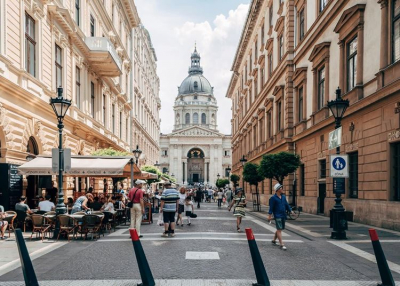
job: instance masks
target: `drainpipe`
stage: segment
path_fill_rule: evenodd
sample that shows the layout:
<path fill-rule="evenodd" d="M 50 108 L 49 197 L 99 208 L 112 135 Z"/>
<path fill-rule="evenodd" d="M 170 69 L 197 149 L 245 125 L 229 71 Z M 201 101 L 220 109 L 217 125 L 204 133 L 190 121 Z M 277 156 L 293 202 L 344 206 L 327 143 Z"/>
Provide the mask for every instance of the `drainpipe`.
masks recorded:
<path fill-rule="evenodd" d="M 292 202 L 295 207 L 296 205 L 296 193 L 297 189 L 296 191 L 297 184 L 296 175 L 296 170 L 294 173 L 293 188 L 293 197 Z M 294 153 L 296 156 L 296 142 L 294 142 Z"/>

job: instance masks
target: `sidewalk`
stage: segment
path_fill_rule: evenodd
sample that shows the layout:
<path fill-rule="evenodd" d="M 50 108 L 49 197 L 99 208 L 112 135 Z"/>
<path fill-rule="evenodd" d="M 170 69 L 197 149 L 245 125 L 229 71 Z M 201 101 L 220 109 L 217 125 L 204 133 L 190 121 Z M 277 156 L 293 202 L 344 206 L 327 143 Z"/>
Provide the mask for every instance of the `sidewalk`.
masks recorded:
<path fill-rule="evenodd" d="M 0 241 L 0 276 L 21 266 L 18 249 L 14 233 L 11 233 L 11 237 L 8 239 L 8 233 L 6 233 L 7 239 Z M 30 232 L 23 233 L 28 251 L 30 253 L 31 261 L 50 252 L 68 243 L 63 241 L 57 242 L 45 239 L 42 243 L 41 239 L 36 239 L 34 234 L 33 240 L 30 240 Z"/>

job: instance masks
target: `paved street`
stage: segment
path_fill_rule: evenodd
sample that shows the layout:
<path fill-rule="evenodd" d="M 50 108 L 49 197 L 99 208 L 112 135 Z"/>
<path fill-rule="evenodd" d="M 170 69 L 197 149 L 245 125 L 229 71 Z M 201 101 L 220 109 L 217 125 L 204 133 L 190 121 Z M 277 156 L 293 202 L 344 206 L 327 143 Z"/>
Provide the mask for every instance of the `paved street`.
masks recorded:
<path fill-rule="evenodd" d="M 289 250 L 283 251 L 270 243 L 275 226 L 267 222 L 263 213 L 249 212 L 243 223 L 243 229 L 249 227 L 253 229 L 269 278 L 274 281 L 274 285 L 344 285 L 342 281 L 347 281 L 348 285 L 375 285 L 380 280 L 377 266 L 374 260 L 372 247 L 368 235 L 368 227 L 357 224 L 350 224 L 349 239 L 345 241 L 331 241 L 328 237 L 330 229 L 326 227 L 328 222 L 327 218 L 302 213 L 298 220 L 288 222 L 288 230 L 283 238 Z M 235 218 L 224 208 L 218 209 L 215 203 L 204 203 L 198 212 L 198 218 L 192 220 L 192 226 L 178 227 L 175 238 L 161 238 L 162 229 L 155 224 L 142 226 L 143 237 L 141 241 L 154 276 L 161 285 L 181 285 L 183 279 L 191 285 L 248 285 L 256 279 L 245 234 L 235 232 Z M 129 235 L 128 227 L 122 226 L 112 233 L 97 241 L 74 241 L 69 243 L 55 244 L 36 242 L 27 242 L 31 245 L 39 244 L 52 247 L 52 251 L 45 250 L 41 256 L 37 255 L 33 262 L 38 278 L 45 285 L 120 285 L 127 285 L 140 276 Z M 378 231 L 395 279 L 400 281 L 400 253 L 392 251 L 400 245 L 400 233 L 389 231 Z M 21 268 L 4 273 L 4 262 L 1 266 L 0 285 L 23 285 Z M 0 245 L 1 250 L 14 246 L 16 252 L 15 241 L 2 241 Z M 301 284 L 287 284 L 287 280 L 296 281 Z M 153 220 L 157 220 L 158 213 Z"/>

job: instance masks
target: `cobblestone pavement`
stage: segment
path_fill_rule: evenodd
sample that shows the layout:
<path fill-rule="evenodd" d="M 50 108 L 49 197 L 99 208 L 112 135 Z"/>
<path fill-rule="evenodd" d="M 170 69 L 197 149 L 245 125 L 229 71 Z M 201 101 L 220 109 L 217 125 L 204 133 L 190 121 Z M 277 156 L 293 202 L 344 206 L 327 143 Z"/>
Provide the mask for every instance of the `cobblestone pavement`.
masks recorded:
<path fill-rule="evenodd" d="M 274 224 L 268 224 L 265 213 L 254 213 L 249 211 L 242 224 L 242 228 L 252 228 L 269 277 L 273 281 L 271 285 L 376 285 L 380 280 L 379 274 L 368 235 L 368 226 L 350 223 L 347 241 L 334 241 L 329 239 L 329 221 L 324 217 L 303 214 L 295 221 L 288 221 L 284 239 L 288 251 L 283 251 L 270 243 L 274 232 Z M 154 224 L 142 224 L 142 244 L 154 276 L 158 285 L 250 285 L 256 281 L 248 245 L 245 234 L 236 232 L 235 217 L 224 208 L 218 209 L 215 203 L 205 203 L 197 210 L 198 218 L 192 220 L 192 226 L 185 225 L 177 227 L 175 238 L 161 238 L 162 228 Z M 97 241 L 86 241 L 78 240 L 56 246 L 49 252 L 35 258 L 33 262 L 38 279 L 45 285 L 131 285 L 140 277 L 127 225 L 121 227 Z M 383 230 L 378 230 L 395 280 L 400 280 L 400 251 L 394 251 L 400 244 L 400 233 Z M 0 285 L 22 285 L 23 277 L 21 268 L 0 271 Z M 16 243 L 11 241 L 0 242 L 0 254 L 4 245 Z M 154 223 L 159 215 L 155 214 Z"/>

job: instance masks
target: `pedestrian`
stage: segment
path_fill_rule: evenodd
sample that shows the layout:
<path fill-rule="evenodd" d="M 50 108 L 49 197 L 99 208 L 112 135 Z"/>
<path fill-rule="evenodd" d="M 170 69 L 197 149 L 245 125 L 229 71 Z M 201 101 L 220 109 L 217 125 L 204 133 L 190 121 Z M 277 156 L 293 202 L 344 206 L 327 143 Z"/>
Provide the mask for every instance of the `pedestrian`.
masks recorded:
<path fill-rule="evenodd" d="M 7 214 L 4 212 L 4 208 L 1 204 L 0 206 L 0 239 L 3 240 L 5 239 L 4 235 L 6 228 L 7 230 L 8 222 L 4 220 L 1 220 L 5 218 L 6 218 Z"/>
<path fill-rule="evenodd" d="M 178 217 L 176 223 L 179 227 L 179 220 L 181 224 L 181 227 L 183 227 L 183 216 L 182 214 L 184 211 L 185 200 L 187 196 L 186 195 L 186 189 L 185 187 L 181 187 L 179 190 L 179 200 L 178 213 Z"/>
<path fill-rule="evenodd" d="M 200 189 L 196 189 L 195 194 L 195 202 L 197 202 L 197 208 L 200 208 L 200 204 L 202 196 L 202 193 Z"/>
<path fill-rule="evenodd" d="M 90 193 L 85 194 L 85 195 L 78 197 L 74 204 L 72 208 L 71 214 L 89 209 L 88 204 L 88 203 L 93 201 L 93 195 Z"/>
<path fill-rule="evenodd" d="M 32 214 L 33 212 L 30 208 L 26 203 L 26 198 L 25 196 L 21 196 L 20 198 L 20 202 L 15 205 L 15 210 L 18 211 L 22 211 L 27 213 L 28 214 Z"/>
<path fill-rule="evenodd" d="M 131 214 L 130 227 L 132 229 L 136 229 L 137 233 L 141 239 L 142 236 L 140 230 L 143 214 L 145 213 L 143 195 L 144 197 L 144 192 L 142 189 L 143 184 L 147 182 L 140 180 L 136 180 L 135 183 L 135 187 L 130 190 L 128 194 L 129 199 L 132 204 L 131 205 L 130 216 Z"/>
<path fill-rule="evenodd" d="M 222 202 L 224 195 L 222 188 L 220 189 L 219 190 L 217 194 L 218 202 L 218 207 L 219 209 L 222 205 Z"/>
<path fill-rule="evenodd" d="M 113 197 L 108 199 L 107 203 L 106 203 L 101 207 L 101 211 L 114 212 L 115 210 L 114 205 L 115 197 Z"/>
<path fill-rule="evenodd" d="M 160 210 L 163 214 L 164 227 L 164 231 L 161 237 L 168 237 L 170 233 L 172 238 L 176 235 L 174 233 L 175 227 L 175 215 L 178 209 L 179 201 L 179 195 L 175 188 L 173 189 L 170 182 L 166 182 L 163 187 L 165 188 L 161 197 L 161 203 Z"/>
<path fill-rule="evenodd" d="M 208 203 L 211 203 L 212 195 L 213 197 L 213 191 L 211 187 L 209 187 L 208 190 Z"/>
<path fill-rule="evenodd" d="M 269 212 L 268 220 L 271 221 L 272 219 L 272 213 L 274 216 L 275 224 L 277 229 L 271 244 L 278 245 L 275 239 L 279 239 L 279 245 L 282 250 L 286 250 L 287 249 L 282 240 L 282 232 L 285 228 L 285 222 L 287 218 L 286 211 L 292 212 L 292 211 L 286 199 L 286 197 L 283 193 L 283 187 L 280 183 L 276 183 L 274 187 L 275 191 L 275 195 L 269 199 Z"/>
<path fill-rule="evenodd" d="M 190 219 L 192 215 L 194 212 L 194 207 L 193 203 L 189 197 L 186 197 L 185 202 L 184 208 L 185 214 L 186 217 L 188 222 L 188 226 L 192 225 L 191 224 L 191 220 Z"/>
<path fill-rule="evenodd" d="M 227 204 L 228 209 L 233 198 L 233 193 L 231 189 L 230 188 L 226 191 L 225 196 Z"/>
<path fill-rule="evenodd" d="M 236 195 L 234 196 L 232 201 L 228 210 L 230 211 L 233 205 L 235 205 L 234 208 L 233 214 L 237 219 L 237 232 L 241 232 L 240 227 L 240 225 L 242 221 L 242 217 L 246 216 L 245 215 L 245 211 L 244 206 L 246 203 L 246 198 L 244 194 L 243 193 L 243 189 L 241 188 L 237 188 L 236 191 Z"/>

